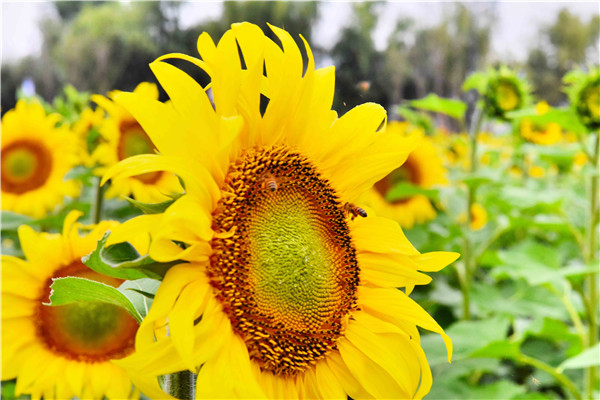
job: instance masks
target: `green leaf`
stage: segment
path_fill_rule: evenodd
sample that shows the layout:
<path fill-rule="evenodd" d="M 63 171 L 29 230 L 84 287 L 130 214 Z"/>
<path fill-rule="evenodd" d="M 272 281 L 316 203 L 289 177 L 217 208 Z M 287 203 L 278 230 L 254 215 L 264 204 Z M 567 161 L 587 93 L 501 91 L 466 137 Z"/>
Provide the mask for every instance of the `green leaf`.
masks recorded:
<path fill-rule="evenodd" d="M 485 347 L 491 343 L 504 339 L 509 328 L 509 319 L 504 317 L 497 316 L 495 317 L 478 321 L 461 321 L 454 324 L 445 331 L 453 341 L 454 348 L 453 359 L 461 359 L 469 356 L 477 350 Z"/>
<path fill-rule="evenodd" d="M 126 281 L 117 289 L 125 295 L 134 306 L 139 314 L 143 317 L 146 316 L 153 302 L 154 296 L 160 285 L 160 281 L 153 279 L 146 278 L 132 281 Z"/>
<path fill-rule="evenodd" d="M 600 343 L 598 343 L 592 347 L 587 349 L 579 354 L 564 361 L 558 368 L 559 371 L 562 371 L 566 369 L 577 369 L 586 368 L 592 366 L 600 366 Z"/>
<path fill-rule="evenodd" d="M 399 106 L 396 110 L 398 114 L 411 124 L 422 128 L 425 132 L 429 133 L 433 132 L 434 128 L 433 122 L 429 116 L 424 113 L 420 112 L 416 112 L 408 107 L 403 106 Z"/>
<path fill-rule="evenodd" d="M 447 115 L 457 120 L 463 120 L 467 107 L 465 103 L 459 100 L 449 99 L 440 97 L 435 94 L 429 94 L 429 95 L 421 99 L 410 101 L 409 104 L 415 108 L 434 112 Z"/>
<path fill-rule="evenodd" d="M 391 202 L 403 199 L 412 197 L 418 195 L 423 195 L 431 199 L 438 200 L 438 189 L 429 189 L 417 186 L 407 182 L 402 182 L 397 184 L 391 189 L 386 193 L 385 197 L 387 201 Z"/>
<path fill-rule="evenodd" d="M 8 211 L 2 211 L 0 215 L 0 223 L 2 231 L 7 230 L 15 230 L 21 225 L 25 224 L 29 224 L 29 223 L 34 220 L 30 217 L 12 212 Z"/>
<path fill-rule="evenodd" d="M 148 255 L 142 256 L 138 253 L 132 245 L 126 242 L 104 247 L 110 233 L 108 231 L 101 240 L 99 240 L 96 248 L 92 253 L 82 258 L 82 262 L 93 270 L 101 274 L 121 279 L 134 280 L 145 278 L 162 279 L 168 270 L 174 265 L 186 262 L 178 260 L 167 263 L 158 263 L 151 259 Z"/>
<path fill-rule="evenodd" d="M 178 199 L 182 195 L 178 195 L 172 199 L 158 203 L 143 203 L 129 197 L 125 197 L 126 200 L 145 214 L 158 214 L 162 213 Z"/>
<path fill-rule="evenodd" d="M 477 90 L 480 94 L 484 93 L 486 89 L 488 78 L 488 74 L 481 72 L 474 72 L 468 76 L 463 84 L 462 91 L 468 91 L 473 89 Z"/>
<path fill-rule="evenodd" d="M 538 207 L 545 209 L 557 210 L 565 199 L 565 193 L 557 189 L 536 190 L 522 187 L 511 186 L 503 187 L 500 193 L 500 199 L 513 207 L 519 209 L 530 209 Z"/>
<path fill-rule="evenodd" d="M 90 186 L 96 185 L 94 179 L 99 179 L 93 173 L 93 168 L 80 165 L 69 170 L 65 176 L 64 180 L 76 179 L 81 180 L 85 185 Z"/>
<path fill-rule="evenodd" d="M 93 301 L 112 304 L 126 310 L 140 324 L 142 320 L 141 316 L 128 298 L 118 290 L 108 285 L 83 278 L 77 277 L 66 277 L 64 278 L 54 278 L 51 286 L 50 305 L 55 306 L 65 305 L 80 302 L 93 302 Z"/>
<path fill-rule="evenodd" d="M 507 339 L 497 341 L 493 342 L 477 350 L 471 354 L 471 357 L 497 358 L 500 359 L 517 359 L 520 354 L 520 341 L 511 341 Z"/>

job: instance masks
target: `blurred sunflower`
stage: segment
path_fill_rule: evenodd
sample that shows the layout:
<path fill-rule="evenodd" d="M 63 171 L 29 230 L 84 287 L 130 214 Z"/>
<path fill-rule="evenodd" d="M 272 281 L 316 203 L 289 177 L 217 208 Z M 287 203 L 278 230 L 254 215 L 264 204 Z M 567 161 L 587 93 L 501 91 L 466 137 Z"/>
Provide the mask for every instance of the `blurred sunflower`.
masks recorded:
<path fill-rule="evenodd" d="M 472 231 L 478 231 L 482 229 L 487 225 L 488 220 L 488 216 L 487 212 L 484 207 L 477 203 L 473 203 L 470 208 L 471 219 L 469 227 Z M 458 222 L 464 225 L 467 221 L 467 216 L 465 211 L 458 216 Z"/>
<path fill-rule="evenodd" d="M 457 253 L 417 253 L 394 221 L 369 216 L 352 204 L 360 194 L 399 166 L 415 145 L 416 140 L 378 130 L 387 117 L 383 108 L 371 103 L 358 106 L 339 118 L 331 108 L 334 90 L 334 68 L 316 69 L 308 44 L 305 74 L 300 50 L 286 31 L 271 27 L 283 47 L 266 37 L 257 25 L 234 24 L 215 46 L 208 33 L 198 37 L 198 50 L 203 60 L 180 54 L 163 56 L 150 66 L 172 101 L 172 107 L 136 94 L 121 94 L 115 99 L 135 116 L 161 153 L 133 157 L 110 169 L 104 179 L 169 169 L 184 180 L 187 192 L 162 214 L 141 216 L 124 223 L 129 231 L 151 231 L 150 256 L 156 260 L 186 259 L 189 263 L 173 267 L 166 276 L 136 338 L 137 353 L 118 362 L 139 376 L 158 375 L 186 369 L 197 372 L 197 398 L 347 398 L 422 398 L 431 388 L 431 373 L 419 341 L 418 325 L 441 334 L 451 353 L 451 342 L 436 322 L 399 288 L 428 283 L 430 278 L 418 271 L 436 271 L 455 260 Z M 214 108 L 203 88 L 183 71 L 159 60 L 175 57 L 186 59 L 209 73 L 214 97 Z M 155 339 L 155 329 L 168 321 L 169 337 Z M 268 103 L 261 114 L 261 94 Z"/>
<path fill-rule="evenodd" d="M 489 118 L 497 118 L 501 120 L 509 120 L 507 113 L 519 110 L 529 104 L 530 100 L 530 87 L 526 80 L 521 78 L 511 69 L 506 66 L 501 66 L 498 68 L 489 70 L 483 74 L 475 73 L 465 81 L 464 90 L 477 89 L 482 97 L 484 104 L 484 110 Z"/>
<path fill-rule="evenodd" d="M 557 122 L 551 122 L 541 125 L 530 119 L 526 118 L 520 122 L 520 132 L 522 137 L 534 143 L 542 145 L 552 145 L 557 143 L 563 139 L 562 128 Z M 550 107 L 545 101 L 541 101 L 536 106 L 536 111 L 537 115 L 543 115 L 549 111 Z"/>
<path fill-rule="evenodd" d="M 474 231 L 481 230 L 487 224 L 488 218 L 487 212 L 484 207 L 477 203 L 472 204 L 470 211 L 471 213 L 471 220 L 470 229 Z"/>
<path fill-rule="evenodd" d="M 572 71 L 565 76 L 564 81 L 568 85 L 566 91 L 569 97 L 571 105 L 581 121 L 588 129 L 593 130 L 600 128 L 600 67 L 594 67 L 587 73 L 577 69 Z"/>
<path fill-rule="evenodd" d="M 51 279 L 68 276 L 82 277 L 117 287 L 123 281 L 101 275 L 91 270 L 81 262 L 81 258 L 95 248 L 97 242 L 107 230 L 116 226 L 117 222 L 103 222 L 88 230 L 87 236 L 80 236 L 81 224 L 75 222 L 81 214 L 73 210 L 66 218 L 62 234 L 37 233 L 30 226 L 22 225 L 18 231 L 20 241 L 26 260 L 8 256 L 2 256 L 1 268 L 2 286 L 1 291 L 2 307 L 1 312 L 2 380 L 17 379 L 15 395 L 31 394 L 32 398 L 57 399 L 67 399 L 72 397 L 101 399 L 105 396 L 111 399 L 122 399 L 139 397 L 125 371 L 109 361 L 127 356 L 134 351 L 134 339 L 139 325 L 126 311 L 111 304 L 95 302 L 78 303 L 53 307 L 42 304 L 49 302 Z"/>
<path fill-rule="evenodd" d="M 103 140 L 97 147 L 92 155 L 93 160 L 101 166 L 95 170 L 95 174 L 102 175 L 111 166 L 126 158 L 140 154 L 153 154 L 156 149 L 148 135 L 136 120 L 126 109 L 112 101 L 120 91 L 109 92 L 109 98 L 98 95 L 92 96 L 92 100 L 108 113 L 108 118 L 100 125 L 99 130 Z M 182 189 L 177 178 L 174 174 L 161 171 L 142 174 L 136 176 L 119 179 L 114 179 L 106 192 L 106 198 L 112 198 L 120 195 L 127 196 L 132 195 L 136 200 L 147 203 L 161 202 L 170 199 L 169 195 L 181 192 Z M 154 83 L 143 82 L 135 88 L 134 93 L 152 100 L 158 100 L 158 87 Z"/>
<path fill-rule="evenodd" d="M 400 184 L 408 183 L 416 187 L 427 189 L 437 185 L 443 185 L 447 183 L 446 176 L 447 172 L 438 153 L 431 140 L 427 137 L 423 137 L 420 143 L 409 155 L 406 161 L 398 168 L 374 184 L 373 188 L 361 197 L 362 202 L 373 209 L 378 215 L 396 220 L 402 227 L 411 228 L 415 223 L 419 224 L 435 218 L 436 212 L 428 198 L 423 193 L 389 201 L 385 198 L 393 194 L 393 190 Z M 407 137 L 411 132 L 407 123 L 393 122 L 388 124 L 387 131 L 391 134 Z"/>
<path fill-rule="evenodd" d="M 77 140 L 67 126 L 56 126 L 60 118 L 58 114 L 47 115 L 39 103 L 20 100 L 14 109 L 7 112 L 1 120 L 1 147 L 0 151 L 1 167 L 1 198 L 2 210 L 8 210 L 40 218 L 63 202 L 65 196 L 77 196 L 80 188 L 74 180 L 65 180 L 65 174 L 79 162 Z"/>
<path fill-rule="evenodd" d="M 91 132 L 99 127 L 104 119 L 105 114 L 102 108 L 98 107 L 94 110 L 88 107 L 81 112 L 77 121 L 73 125 L 73 131 L 80 142 L 81 156 L 83 163 L 87 166 L 93 166 L 93 161 L 90 155 L 91 145 L 98 139 L 90 136 Z"/>

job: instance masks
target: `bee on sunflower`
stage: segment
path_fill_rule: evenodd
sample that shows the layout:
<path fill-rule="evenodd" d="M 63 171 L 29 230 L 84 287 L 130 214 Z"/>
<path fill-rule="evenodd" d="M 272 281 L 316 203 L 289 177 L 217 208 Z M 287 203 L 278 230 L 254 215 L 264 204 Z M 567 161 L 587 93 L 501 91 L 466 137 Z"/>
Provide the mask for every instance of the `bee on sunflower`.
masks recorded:
<path fill-rule="evenodd" d="M 13 211 L 40 219 L 64 201 L 64 196 L 77 197 L 80 191 L 79 185 L 73 180 L 65 180 L 66 173 L 79 162 L 80 153 L 77 139 L 66 125 L 57 126 L 61 117 L 57 114 L 47 115 L 40 103 L 20 100 L 14 109 L 7 112 L 1 120 L 1 146 L 0 150 L 1 168 L 1 198 L 2 210 Z"/>
<path fill-rule="evenodd" d="M 368 102 L 339 117 L 331 108 L 334 91 L 334 67 L 316 69 L 310 47 L 305 42 L 308 64 L 303 66 L 301 51 L 287 31 L 271 26 L 280 44 L 268 38 L 256 24 L 233 24 L 216 45 L 206 32 L 197 39 L 201 59 L 181 54 L 166 55 L 151 64 L 151 68 L 172 101 L 168 105 L 135 93 L 121 93 L 114 99 L 136 118 L 157 148 L 158 154 L 137 155 L 109 168 L 102 180 L 165 171 L 177 174 L 184 183 L 186 192 L 162 213 L 139 216 L 124 223 L 124 231 L 151 233 L 150 256 L 157 261 L 186 260 L 168 271 L 136 336 L 136 353 L 115 362 L 135 376 L 162 375 L 187 370 L 197 373 L 196 398 L 422 398 L 431 389 L 431 374 L 416 325 L 441 334 L 451 355 L 451 341 L 432 317 L 408 296 L 413 287 L 432 280 L 423 271 L 437 271 L 455 260 L 459 254 L 440 252 L 421 254 L 409 243 L 398 224 L 354 205 L 360 195 L 403 163 L 418 140 L 384 131 L 386 114 L 382 107 Z M 198 66 L 210 75 L 214 106 L 202 87 L 186 73 L 161 60 L 178 57 Z"/>
<path fill-rule="evenodd" d="M 415 224 L 420 224 L 435 218 L 436 212 L 429 198 L 423 194 L 416 194 L 388 201 L 387 197 L 397 188 L 399 184 L 408 183 L 418 188 L 429 189 L 435 186 L 447 184 L 447 173 L 437 149 L 430 138 L 413 133 L 421 137 L 420 143 L 408 156 L 405 162 L 398 168 L 374 184 L 373 188 L 361 197 L 361 201 L 373 209 L 378 215 L 396 220 L 403 228 L 412 228 Z M 409 138 L 410 130 L 408 123 L 398 122 L 390 122 L 387 127 L 387 132 Z"/>
<path fill-rule="evenodd" d="M 139 391 L 133 387 L 130 379 L 124 369 L 113 364 L 111 360 L 122 358 L 133 353 L 135 337 L 139 323 L 125 311 L 115 305 L 97 302 L 88 302 L 55 306 L 48 306 L 51 289 L 52 279 L 70 276 L 81 277 L 117 287 L 124 281 L 95 273 L 82 263 L 80 258 L 95 249 L 98 240 L 107 230 L 115 228 L 119 223 L 106 221 L 91 227 L 86 227 L 76 222 L 81 213 L 73 210 L 65 220 L 62 234 L 40 233 L 25 224 L 18 229 L 19 239 L 26 259 L 2 255 L 1 262 L 1 310 L 2 380 L 16 379 L 15 395 L 28 394 L 33 398 L 56 399 L 67 399 L 72 397 L 122 399 L 139 398 Z M 132 240 L 140 250 L 147 249 L 147 239 Z M 158 391 L 158 384 L 152 389 L 154 382 L 148 382 L 146 391 Z"/>
<path fill-rule="evenodd" d="M 591 131 L 596 130 L 600 127 L 600 67 L 590 68 L 588 73 L 578 69 L 569 72 L 564 78 L 564 82 L 568 85 L 566 90 L 572 107 L 582 123 Z"/>
<path fill-rule="evenodd" d="M 92 155 L 94 162 L 100 165 L 94 172 L 100 176 L 111 166 L 126 158 L 140 154 L 151 154 L 155 152 L 155 146 L 144 130 L 132 115 L 124 108 L 113 101 L 120 91 L 113 91 L 106 97 L 99 95 L 93 95 L 92 100 L 108 113 L 108 118 L 102 121 L 98 129 L 102 138 Z M 159 202 L 168 200 L 170 195 L 181 192 L 182 189 L 177 178 L 174 174 L 161 171 L 157 171 L 120 179 L 113 179 L 110 186 L 105 194 L 107 198 L 132 195 L 136 200 L 147 203 Z M 159 95 L 157 85 L 147 82 L 141 82 L 133 92 L 152 100 L 157 100 Z"/>

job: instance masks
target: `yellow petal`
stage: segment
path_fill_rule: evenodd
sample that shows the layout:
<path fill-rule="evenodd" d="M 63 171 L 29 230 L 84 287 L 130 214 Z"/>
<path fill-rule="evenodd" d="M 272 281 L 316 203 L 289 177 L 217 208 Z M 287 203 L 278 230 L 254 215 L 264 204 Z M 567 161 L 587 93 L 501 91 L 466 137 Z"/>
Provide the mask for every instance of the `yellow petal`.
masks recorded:
<path fill-rule="evenodd" d="M 384 320 L 399 326 L 399 321 L 409 321 L 426 329 L 440 334 L 445 343 L 448 353 L 448 360 L 451 361 L 452 351 L 452 344 L 451 340 L 435 320 L 415 302 L 399 290 L 384 288 L 377 288 L 359 287 L 358 302 L 362 305 L 364 310 Z"/>
<path fill-rule="evenodd" d="M 378 253 L 399 253 L 411 255 L 418 255 L 418 252 L 406 237 L 397 223 L 387 218 L 373 217 L 369 216 L 366 218 L 357 218 L 350 225 L 351 233 L 358 251 L 366 251 Z"/>
<path fill-rule="evenodd" d="M 425 253 L 415 256 L 410 257 L 419 265 L 419 270 L 424 271 L 432 272 L 436 272 L 442 269 L 460 257 L 460 253 L 450 252 L 428 252 L 430 253 Z"/>

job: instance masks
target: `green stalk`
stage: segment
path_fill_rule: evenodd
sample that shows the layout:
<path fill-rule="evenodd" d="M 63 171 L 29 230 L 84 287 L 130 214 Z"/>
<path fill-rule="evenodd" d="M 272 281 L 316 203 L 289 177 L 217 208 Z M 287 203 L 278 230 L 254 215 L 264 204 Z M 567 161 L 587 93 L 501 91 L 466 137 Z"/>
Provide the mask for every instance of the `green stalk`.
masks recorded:
<path fill-rule="evenodd" d="M 103 186 L 100 185 L 101 179 L 102 178 L 98 177 L 97 182 L 95 193 L 94 201 L 93 218 L 93 223 L 98 224 L 101 220 L 102 215 L 103 197 L 104 191 Z"/>
<path fill-rule="evenodd" d="M 597 226 L 599 218 L 599 178 L 598 173 L 600 166 L 600 132 L 596 133 L 592 163 L 595 174 L 591 177 L 590 192 L 590 209 L 588 239 L 588 244 L 586 261 L 588 265 L 592 265 L 596 259 L 596 254 L 598 242 L 597 230 Z M 599 275 L 597 269 L 588 275 L 586 281 L 586 302 L 588 305 L 588 334 L 587 347 L 593 347 L 598 341 L 598 281 Z M 586 384 L 587 396 L 591 399 L 594 392 L 597 375 L 597 366 L 592 366 L 586 369 Z"/>
<path fill-rule="evenodd" d="M 549 374 L 572 394 L 575 399 L 580 400 L 584 400 L 581 394 L 574 383 L 567 377 L 563 374 L 558 372 L 555 368 L 541 361 L 523 354 L 520 354 L 516 360 L 524 364 L 530 365 Z"/>
<path fill-rule="evenodd" d="M 475 256 L 473 247 L 469 233 L 472 220 L 471 209 L 476 199 L 476 186 L 472 185 L 468 187 L 467 198 L 466 223 L 463 248 L 464 270 L 464 278 L 460 279 L 459 273 L 459 281 L 463 298 L 462 311 L 462 316 L 463 320 L 470 320 L 470 290 L 472 278 L 475 272 Z M 472 129 L 470 133 L 470 173 L 473 174 L 477 171 L 478 165 L 477 148 L 478 144 L 477 139 L 478 135 L 484 120 L 484 113 L 478 106 L 473 117 L 476 122 L 472 125 Z"/>
<path fill-rule="evenodd" d="M 164 376 L 163 387 L 164 385 L 164 390 L 177 399 L 186 400 L 193 400 L 195 397 L 195 375 L 187 370 L 174 373 Z"/>

